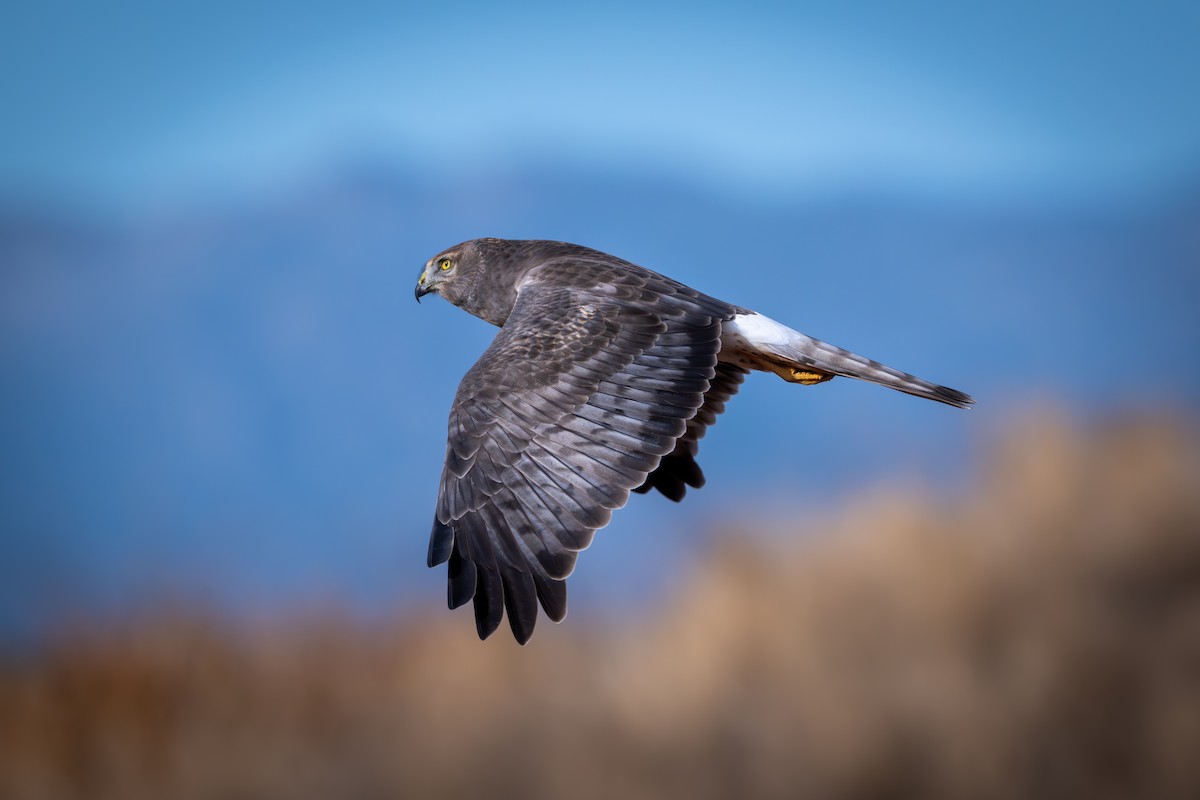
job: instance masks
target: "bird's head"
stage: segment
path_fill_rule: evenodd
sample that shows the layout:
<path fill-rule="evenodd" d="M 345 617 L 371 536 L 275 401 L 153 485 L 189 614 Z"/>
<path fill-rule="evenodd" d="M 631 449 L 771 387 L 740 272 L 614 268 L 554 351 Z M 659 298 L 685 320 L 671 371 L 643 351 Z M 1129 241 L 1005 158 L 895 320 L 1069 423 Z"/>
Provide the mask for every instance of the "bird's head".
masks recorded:
<path fill-rule="evenodd" d="M 482 319 L 496 325 L 503 325 L 516 300 L 518 282 L 526 270 L 544 259 L 535 246 L 539 242 L 517 242 L 499 239 L 485 238 L 464 242 L 444 250 L 426 263 L 418 279 L 414 292 L 417 299 L 434 291 L 449 302 Z"/>
<path fill-rule="evenodd" d="M 472 290 L 478 271 L 479 253 L 473 242 L 464 242 L 441 252 L 427 262 L 419 276 L 415 289 L 415 296 L 418 301 L 425 295 L 434 291 L 453 304 L 462 306 Z"/>

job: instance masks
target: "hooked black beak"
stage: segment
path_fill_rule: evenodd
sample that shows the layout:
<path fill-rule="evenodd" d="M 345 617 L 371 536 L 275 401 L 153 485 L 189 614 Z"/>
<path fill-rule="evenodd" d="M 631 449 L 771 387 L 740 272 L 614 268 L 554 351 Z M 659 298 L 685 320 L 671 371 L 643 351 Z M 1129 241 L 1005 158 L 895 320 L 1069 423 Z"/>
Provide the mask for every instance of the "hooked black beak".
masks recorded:
<path fill-rule="evenodd" d="M 431 292 L 432 288 L 427 281 L 426 273 L 422 272 L 414 290 L 414 294 L 417 301 L 420 302 L 421 297 Z"/>

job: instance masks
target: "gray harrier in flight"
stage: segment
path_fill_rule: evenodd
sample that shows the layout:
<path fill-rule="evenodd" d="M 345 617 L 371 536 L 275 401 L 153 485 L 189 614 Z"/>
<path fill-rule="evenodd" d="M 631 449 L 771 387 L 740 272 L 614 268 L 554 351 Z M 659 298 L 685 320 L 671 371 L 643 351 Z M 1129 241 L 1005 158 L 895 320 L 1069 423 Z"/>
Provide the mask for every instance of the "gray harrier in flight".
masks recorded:
<path fill-rule="evenodd" d="M 428 552 L 430 567 L 448 561 L 448 603 L 454 609 L 473 599 L 478 635 L 484 639 L 497 629 L 506 609 L 513 636 L 522 644 L 531 637 L 540 605 L 548 617 L 559 622 L 566 614 L 566 581 L 580 552 L 632 493 L 656 489 L 676 502 L 705 480 L 695 460 L 698 443 L 750 370 L 770 371 L 791 382 L 814 384 L 844 375 L 964 409 L 974 402 L 968 395 L 896 370 L 795 331 L 764 316 L 711 297 L 657 273 L 596 250 L 564 242 L 478 239 L 450 247 L 426 263 L 415 288 L 416 299 L 433 292 L 502 330 L 461 381 L 450 414 L 447 452 Z"/>

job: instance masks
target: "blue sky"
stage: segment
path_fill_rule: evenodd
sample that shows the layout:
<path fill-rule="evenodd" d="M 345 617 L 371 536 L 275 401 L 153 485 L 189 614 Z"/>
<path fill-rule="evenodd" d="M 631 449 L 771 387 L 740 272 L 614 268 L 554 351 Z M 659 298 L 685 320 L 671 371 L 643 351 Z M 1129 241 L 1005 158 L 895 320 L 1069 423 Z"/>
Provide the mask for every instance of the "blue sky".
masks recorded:
<path fill-rule="evenodd" d="M 173 596 L 243 611 L 339 599 L 362 608 L 439 604 L 445 577 L 424 568 L 424 548 L 444 447 L 445 415 L 458 380 L 495 331 L 443 302 L 413 303 L 411 283 L 424 260 L 451 243 L 480 235 L 567 239 L 611 251 L 843 346 L 977 395 L 981 406 L 966 414 L 845 380 L 805 390 L 762 375 L 749 380 L 700 451 L 709 484 L 681 505 L 639 496 L 617 515 L 571 579 L 573 608 L 609 608 L 664 588 L 707 534 L 747 508 L 767 517 L 798 500 L 816 507 L 894 479 L 960 487 L 971 475 L 972 453 L 1018 411 L 1048 399 L 1083 416 L 1140 408 L 1197 408 L 1196 352 L 1200 194 L 1200 4 L 956 3 L 521 4 L 75 3 L 15 5 L 0 26 L 0 412 L 0 638 L 35 632 L 57 613 L 134 608 Z"/>
<path fill-rule="evenodd" d="M 1200 77 L 1200 7 L 1193 3 L 1078 2 L 928 3 L 429 4 L 261 2 L 255 3 L 47 3 L 19 4 L 8 10 L 0 39 L 0 97 L 7 112 L 0 143 L 0 175 L 10 190 L 56 193 L 107 202 L 268 183 L 362 149 L 465 170 L 535 154 L 627 163 L 632 158 L 749 193 L 812 191 L 851 182 L 887 181 L 952 191 L 985 187 L 995 191 L 1153 189 L 1200 168 L 1200 106 L 1193 97 Z"/>

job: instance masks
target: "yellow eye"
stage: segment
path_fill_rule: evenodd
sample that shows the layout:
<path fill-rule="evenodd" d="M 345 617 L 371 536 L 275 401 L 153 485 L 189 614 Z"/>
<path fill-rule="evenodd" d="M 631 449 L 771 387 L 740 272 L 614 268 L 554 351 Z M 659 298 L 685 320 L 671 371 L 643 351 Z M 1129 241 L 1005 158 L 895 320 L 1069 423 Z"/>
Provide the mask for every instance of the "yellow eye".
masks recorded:
<path fill-rule="evenodd" d="M 452 265 L 451 259 L 447 258 L 444 258 L 439 261 L 439 266 L 440 270 L 445 271 L 450 269 Z"/>

